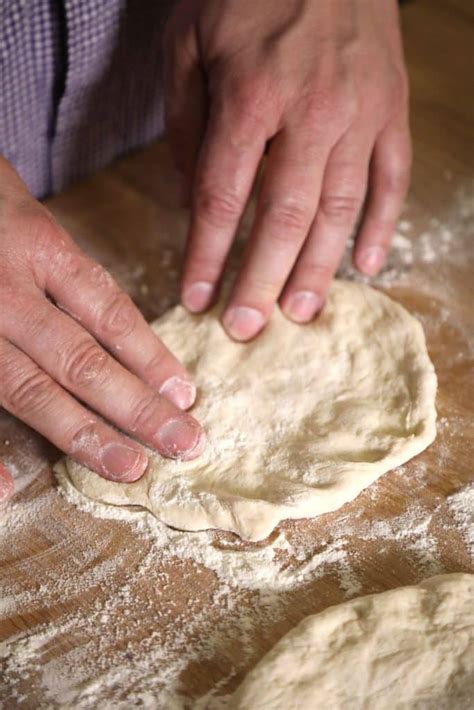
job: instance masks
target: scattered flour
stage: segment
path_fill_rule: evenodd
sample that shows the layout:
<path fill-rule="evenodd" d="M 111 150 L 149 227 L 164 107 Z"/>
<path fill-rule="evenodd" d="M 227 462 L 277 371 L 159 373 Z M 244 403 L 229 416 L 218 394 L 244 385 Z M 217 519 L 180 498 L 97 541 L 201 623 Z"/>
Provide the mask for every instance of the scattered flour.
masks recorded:
<path fill-rule="evenodd" d="M 73 487 L 64 473 L 60 471 L 58 475 L 62 483 L 61 493 L 78 507 L 99 517 L 128 521 L 136 531 L 152 539 L 155 551 L 159 549 L 162 555 L 184 559 L 190 559 L 214 571 L 218 577 L 233 587 L 276 593 L 293 588 L 304 582 L 307 577 L 321 575 L 327 566 L 347 561 L 345 553 L 337 547 L 329 548 L 313 556 L 307 561 L 305 556 L 302 563 L 295 555 L 296 565 L 288 566 L 278 553 L 285 552 L 294 555 L 294 551 L 283 532 L 278 533 L 270 544 L 263 546 L 253 546 L 238 542 L 229 547 L 213 545 L 217 535 L 213 531 L 193 532 L 183 532 L 166 526 L 149 513 L 131 508 L 106 505 L 87 499 Z"/>
<path fill-rule="evenodd" d="M 412 270 L 417 267 L 417 286 L 426 288 L 429 284 L 425 274 L 421 274 L 420 266 L 426 271 L 427 267 L 436 266 L 442 269 L 446 263 L 465 265 L 466 257 L 474 257 L 472 242 L 472 226 L 474 218 L 474 182 L 468 182 L 453 193 L 450 207 L 442 220 L 432 217 L 426 218 L 425 223 L 415 222 L 403 215 L 397 226 L 386 262 L 380 274 L 374 278 L 365 277 L 352 267 L 352 250 L 354 239 L 350 239 L 338 272 L 340 276 L 387 289 L 392 285 L 402 286 L 412 282 Z M 440 276 L 437 271 L 434 285 L 439 286 Z M 406 204 L 404 213 L 410 212 L 410 206 Z"/>
<path fill-rule="evenodd" d="M 461 530 L 465 541 L 474 560 L 474 482 L 466 486 L 456 493 L 448 497 L 447 502 L 449 509 L 453 516 L 456 523 L 457 528 Z"/>
<path fill-rule="evenodd" d="M 0 510 L 0 619 L 6 632 L 0 640 L 0 708 L 28 708 L 124 709 L 136 707 L 168 710 L 225 708 L 234 683 L 258 661 L 271 645 L 303 616 L 364 592 L 382 590 L 393 567 L 393 587 L 408 576 L 415 582 L 445 569 L 440 531 L 454 531 L 472 558 L 474 554 L 474 484 L 467 485 L 452 495 L 427 502 L 424 496 L 432 469 L 425 458 L 415 460 L 387 475 L 395 492 L 401 490 L 399 511 L 391 516 L 384 515 L 386 480 L 374 484 L 348 507 L 314 521 L 283 524 L 271 539 L 255 546 L 216 532 L 185 533 L 167 528 L 147 513 L 90 502 L 72 488 L 65 490 L 66 501 L 44 482 L 45 466 L 41 452 L 28 452 L 26 434 L 24 451 L 10 451 L 6 440 L 7 464 L 14 475 L 19 499 Z M 471 185 L 454 197 L 452 211 L 442 222 L 431 218 L 422 228 L 405 213 L 399 225 L 385 269 L 372 283 L 383 288 L 413 284 L 413 271 L 424 264 L 428 274 L 416 279 L 419 292 L 435 295 L 446 260 L 456 265 L 466 252 L 453 246 L 468 234 L 472 215 Z M 137 263 L 115 274 L 131 293 L 156 304 L 147 315 L 154 318 L 170 306 L 176 256 L 174 244 L 160 254 L 166 284 L 160 291 L 144 265 Z M 437 445 L 438 465 L 447 461 L 467 422 L 459 416 L 440 416 Z M 434 328 L 453 327 L 451 311 L 438 303 L 432 315 L 418 314 L 430 334 Z M 466 357 L 473 337 L 462 333 L 462 346 L 445 362 L 458 364 Z M 351 267 L 350 243 L 339 272 L 346 277 L 367 281 Z M 324 596 L 325 579 L 337 580 L 340 598 Z M 466 551 L 450 549 L 450 565 L 466 565 Z M 31 537 L 38 543 L 38 553 L 31 554 Z M 83 511 L 72 515 L 68 500 Z M 403 509 L 410 495 L 414 502 Z M 202 703 L 193 700 L 207 694 Z"/>
<path fill-rule="evenodd" d="M 74 550 L 75 559 L 57 557 L 53 571 L 41 570 L 41 561 L 29 559 L 45 577 L 38 587 L 27 589 L 10 582 L 1 588 L 0 618 L 13 618 L 65 602 L 70 610 L 72 600 L 77 599 L 77 608 L 25 631 L 14 632 L 0 647 L 0 698 L 3 684 L 13 707 L 28 708 L 35 705 L 34 689 L 47 703 L 38 707 L 90 709 L 99 706 L 107 710 L 137 707 L 169 710 L 226 707 L 227 688 L 259 659 L 268 646 L 261 647 L 259 638 L 276 625 L 281 636 L 289 629 L 287 617 L 294 598 L 301 599 L 303 615 L 317 611 L 319 595 L 309 590 L 327 574 L 338 579 L 342 600 L 360 594 L 364 587 L 360 571 L 365 559 L 357 550 L 375 549 L 368 559 L 383 560 L 391 548 L 402 549 L 414 568 L 414 582 L 443 570 L 433 525 L 440 513 L 451 515 L 461 535 L 472 542 L 472 487 L 467 487 L 430 509 L 417 502 L 393 517 L 382 519 L 364 515 L 364 497 L 347 512 L 329 514 L 323 526 L 301 537 L 298 524 L 283 525 L 274 538 L 264 544 L 250 545 L 230 535 L 222 536 L 214 532 L 184 533 L 166 527 L 146 512 L 104 505 L 86 499 L 69 485 L 62 494 L 85 512 L 69 530 L 63 529 L 62 549 Z M 0 532 L 23 536 L 35 520 L 45 535 L 59 539 L 50 507 L 68 505 L 53 489 L 48 488 L 37 496 L 12 504 L 3 513 Z M 106 524 L 91 547 L 80 547 L 81 529 L 89 529 L 95 520 L 130 526 L 142 552 L 139 561 L 128 554 L 126 547 L 110 552 Z M 210 676 L 205 703 L 196 704 L 183 694 L 185 679 L 193 678 L 193 668 L 218 668 L 216 681 Z M 365 506 L 383 501 L 384 490 L 382 481 L 367 491 Z M 426 486 L 426 467 L 419 464 L 410 478 L 414 486 Z M 186 600 L 178 600 L 175 590 L 177 569 Z M 406 465 L 389 475 L 406 481 Z M 238 664 L 232 648 L 239 647 Z M 204 695 L 201 688 L 194 697 Z"/>

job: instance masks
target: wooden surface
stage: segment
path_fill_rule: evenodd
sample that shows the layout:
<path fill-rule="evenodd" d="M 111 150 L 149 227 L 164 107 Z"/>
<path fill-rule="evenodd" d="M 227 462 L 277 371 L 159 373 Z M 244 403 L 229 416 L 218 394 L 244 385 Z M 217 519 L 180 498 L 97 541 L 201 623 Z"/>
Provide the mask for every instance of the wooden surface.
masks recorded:
<path fill-rule="evenodd" d="M 140 696 L 140 682 L 153 699 L 155 664 L 166 671 L 167 655 L 160 659 L 155 649 L 169 640 L 170 653 L 202 647 L 203 638 L 211 639 L 205 653 L 196 654 L 175 671 L 185 696 L 195 699 L 234 673 L 222 690 L 229 692 L 268 648 L 304 616 L 351 596 L 416 582 L 434 571 L 474 571 L 474 565 L 445 499 L 474 477 L 474 264 L 468 199 L 473 189 L 472 117 L 473 113 L 472 70 L 473 13 L 470 1 L 418 0 L 403 7 L 403 25 L 412 96 L 412 124 L 415 153 L 413 182 L 403 219 L 411 225 L 404 237 L 413 240 L 412 257 L 393 256 L 379 285 L 422 320 L 439 380 L 437 407 L 440 424 L 437 442 L 400 471 L 387 474 L 376 487 L 339 511 L 314 520 L 282 524 L 295 550 L 301 545 L 307 555 L 319 553 L 346 520 L 352 521 L 343 545 L 357 586 L 343 585 L 335 567 L 325 567 L 321 574 L 273 599 L 274 609 L 257 592 L 231 591 L 212 572 L 187 560 L 157 558 L 151 569 L 144 564 L 153 542 L 138 536 L 126 523 L 94 518 L 55 494 L 46 495 L 54 485 L 51 468 L 59 452 L 6 413 L 0 413 L 0 455 L 13 465 L 20 491 L 14 500 L 15 510 L 36 511 L 25 521 L 0 527 L 0 592 L 11 597 L 10 611 L 0 622 L 0 642 L 22 631 L 34 636 L 45 622 L 59 626 L 39 655 L 23 675 L 0 656 L 0 695 L 2 707 L 55 707 L 54 679 L 45 681 L 37 663 L 51 664 L 81 649 L 90 661 L 84 681 L 93 677 L 94 670 L 137 665 L 148 653 L 150 679 L 117 679 L 101 690 L 101 708 L 106 698 L 123 701 Z M 179 262 L 187 216 L 176 207 L 172 174 L 164 145 L 155 144 L 50 200 L 49 206 L 81 246 L 110 269 L 151 320 L 176 301 Z M 381 536 L 369 540 L 360 531 L 380 521 L 397 521 L 398 531 L 389 540 Z M 403 514 L 416 509 L 431 523 L 424 531 L 403 535 Z M 108 634 L 96 626 L 97 609 L 108 609 Z M 215 536 L 212 545 L 240 548 L 233 536 Z M 436 550 L 432 568 L 422 559 L 423 535 L 429 548 Z M 65 623 L 71 613 L 91 619 L 90 627 Z M 48 503 L 34 508 L 34 500 L 43 497 Z M 218 596 L 228 599 L 224 610 Z"/>

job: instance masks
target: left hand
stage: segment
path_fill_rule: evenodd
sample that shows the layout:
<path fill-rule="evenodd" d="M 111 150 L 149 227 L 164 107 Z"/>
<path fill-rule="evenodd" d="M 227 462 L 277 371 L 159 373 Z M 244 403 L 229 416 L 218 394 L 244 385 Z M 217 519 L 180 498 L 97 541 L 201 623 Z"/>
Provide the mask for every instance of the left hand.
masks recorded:
<path fill-rule="evenodd" d="M 0 504 L 8 500 L 13 496 L 14 490 L 14 481 L 12 476 L 4 464 L 0 460 Z"/>
<path fill-rule="evenodd" d="M 255 218 L 238 276 L 222 318 L 225 329 L 236 340 L 250 340 L 264 327 L 278 298 L 285 315 L 298 322 L 310 321 L 321 309 L 332 278 L 367 195 L 367 201 L 356 239 L 354 262 L 363 273 L 374 275 L 382 266 L 408 185 L 411 155 L 408 122 L 408 94 L 396 0 L 340 0 L 332 2 L 309 0 L 181 0 L 169 22 L 166 38 L 166 118 L 172 149 L 192 210 L 182 285 L 182 301 L 194 313 L 207 309 L 216 296 L 219 278 L 268 142 L 269 150 Z"/>

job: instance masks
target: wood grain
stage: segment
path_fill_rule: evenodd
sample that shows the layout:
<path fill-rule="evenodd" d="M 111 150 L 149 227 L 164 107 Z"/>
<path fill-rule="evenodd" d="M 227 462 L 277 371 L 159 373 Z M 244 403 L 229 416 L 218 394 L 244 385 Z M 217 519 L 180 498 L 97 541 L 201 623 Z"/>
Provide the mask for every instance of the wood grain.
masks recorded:
<path fill-rule="evenodd" d="M 473 479 L 474 443 L 474 264 L 472 224 L 465 208 L 473 189 L 472 4 L 466 0 L 418 0 L 403 7 L 403 29 L 411 83 L 412 123 L 415 154 L 412 185 L 404 218 L 413 225 L 411 239 L 447 223 L 453 236 L 442 259 L 417 259 L 400 270 L 400 277 L 379 284 L 422 320 L 440 383 L 437 404 L 440 426 L 437 441 L 401 471 L 387 474 L 373 491 L 366 491 L 342 510 L 310 521 L 287 522 L 282 525 L 296 550 L 301 543 L 310 555 L 319 552 L 347 518 L 353 530 L 345 548 L 363 594 L 419 581 L 427 574 L 408 536 L 383 540 L 363 537 L 367 525 L 397 519 L 415 505 L 433 518 L 426 534 L 435 542 L 438 564 L 446 571 L 474 571 L 474 564 L 444 499 Z M 14 590 L 21 613 L 13 612 L 0 621 L 0 641 L 22 631 L 34 632 L 43 622 L 63 623 L 73 611 L 96 620 L 95 610 L 127 589 L 128 616 L 121 613 L 120 603 L 112 606 L 109 617 L 115 635 L 101 633 L 91 621 L 91 629 L 64 627 L 41 653 L 44 664 L 77 648 L 86 648 L 92 663 L 104 667 L 120 658 L 122 663 L 138 663 L 137 655 L 152 642 L 157 646 L 179 629 L 183 648 L 191 648 L 205 637 L 211 639 L 207 655 L 190 661 L 178 672 L 186 697 L 196 698 L 238 669 L 223 691 L 233 688 L 258 658 L 303 617 L 346 598 L 335 567 L 293 591 L 282 593 L 273 611 L 256 592 L 235 592 L 236 605 L 226 611 L 215 601 L 222 584 L 211 571 L 185 560 L 159 559 L 152 571 L 143 564 L 153 542 L 136 535 L 125 523 L 93 518 L 54 494 L 18 531 L 0 528 L 0 586 L 5 590 Z M 176 301 L 180 256 L 186 230 L 186 214 L 177 208 L 171 168 L 165 145 L 157 143 L 104 170 L 49 201 L 49 207 L 82 247 L 112 271 L 150 320 Z M 38 499 L 53 487 L 52 465 L 60 456 L 52 446 L 3 411 L 0 415 L 0 458 L 10 461 L 23 476 L 34 470 L 36 476 L 16 495 L 15 504 Z M 3 665 L 0 653 L 0 707 L 55 707 L 37 667 L 12 682 L 13 673 Z M 240 547 L 232 536 L 216 535 L 213 544 Z M 127 700 L 127 685 L 120 692 L 110 687 L 104 696 Z M 244 606 L 250 620 L 244 631 L 242 624 Z M 32 604 L 20 604 L 22 595 L 29 595 Z M 243 228 L 244 234 L 252 214 L 248 213 Z M 224 629 L 220 636 L 212 635 L 217 628 Z M 41 584 L 48 592 L 40 595 Z"/>

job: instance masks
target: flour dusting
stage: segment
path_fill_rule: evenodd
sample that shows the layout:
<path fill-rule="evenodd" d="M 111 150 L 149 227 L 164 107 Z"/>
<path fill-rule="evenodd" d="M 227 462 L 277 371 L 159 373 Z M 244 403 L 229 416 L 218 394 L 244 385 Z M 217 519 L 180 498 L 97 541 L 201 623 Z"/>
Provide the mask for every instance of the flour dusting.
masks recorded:
<path fill-rule="evenodd" d="M 72 527 L 75 536 L 62 541 L 76 557 L 50 571 L 39 586 L 27 590 L 11 581 L 2 589 L 0 613 L 4 619 L 66 601 L 78 600 L 77 609 L 22 633 L 17 631 L 0 645 L 0 666 L 3 680 L 16 707 L 32 707 L 31 689 L 40 688 L 50 707 L 108 708 L 225 708 L 231 687 L 269 648 L 260 646 L 263 631 L 277 624 L 281 636 L 294 624 L 286 620 L 296 598 L 303 607 L 297 618 L 319 610 L 318 596 L 304 594 L 327 575 L 335 576 L 340 586 L 340 601 L 360 594 L 364 586 L 362 570 L 367 563 L 377 565 L 399 545 L 414 569 L 414 582 L 443 570 L 435 531 L 436 521 L 451 513 L 463 538 L 468 528 L 467 499 L 455 495 L 429 509 L 415 502 L 397 515 L 382 519 L 363 516 L 365 506 L 380 502 L 385 497 L 383 479 L 345 510 L 325 516 L 325 521 L 308 521 L 315 529 L 302 534 L 297 522 L 282 526 L 272 539 L 256 546 L 216 532 L 184 533 L 165 527 L 147 512 L 105 505 L 87 500 L 71 486 L 64 488 L 65 502 L 51 487 L 31 500 L 15 503 L 6 509 L 0 530 L 20 538 L 33 522 L 41 520 L 41 529 L 48 531 L 49 509 L 71 501 L 83 511 Z M 195 705 L 182 685 L 194 668 L 212 667 L 219 666 L 219 682 L 210 679 L 207 691 L 193 696 L 208 695 L 204 704 Z M 113 534 L 104 534 L 108 525 L 126 525 L 142 552 L 139 561 L 129 554 L 125 546 L 112 551 L 108 549 Z M 94 519 L 103 526 L 92 546 L 80 546 L 81 531 L 94 527 Z M 415 485 L 426 486 L 427 469 L 420 463 L 411 474 Z M 387 475 L 406 480 L 405 466 Z M 239 664 L 226 650 L 238 646 Z M 55 523 L 51 522 L 48 535 L 53 536 Z M 374 548 L 365 563 L 365 551 Z M 177 603 L 176 583 L 181 587 Z"/>
<path fill-rule="evenodd" d="M 418 581 L 439 572 L 472 569 L 474 553 L 474 485 L 460 475 L 459 484 L 444 495 L 438 481 L 469 428 L 468 418 L 460 410 L 449 416 L 441 398 L 437 440 L 427 453 L 392 471 L 340 510 L 313 520 L 283 523 L 272 536 L 258 544 L 247 544 L 233 535 L 214 532 L 185 533 L 166 527 L 146 512 L 97 504 L 68 487 L 60 497 L 53 486 L 41 446 L 31 444 L 27 430 L 13 448 L 8 422 L 3 429 L 3 460 L 14 475 L 17 494 L 13 502 L 0 508 L 0 617 L 4 634 L 0 639 L 0 697 L 5 709 L 56 708 L 123 710 L 136 707 L 165 710 L 226 708 L 231 691 L 274 643 L 305 616 L 355 596 Z M 451 212 L 441 221 L 429 218 L 421 228 L 406 210 L 398 227 L 386 266 L 372 284 L 388 289 L 414 285 L 423 298 L 415 313 L 424 325 L 429 341 L 438 343 L 434 359 L 439 370 L 467 367 L 474 351 L 472 332 L 457 321 L 454 309 L 457 285 L 446 279 L 443 302 L 439 300 L 439 283 L 448 268 L 457 268 L 467 256 L 458 244 L 469 237 L 473 211 L 470 186 L 453 197 Z M 166 295 L 161 297 L 146 266 L 136 262 L 116 274 L 131 292 L 154 304 L 149 317 L 155 317 L 171 306 L 177 260 L 173 243 L 161 252 Z M 351 268 L 350 244 L 340 270 L 343 277 L 367 280 Z"/>
<path fill-rule="evenodd" d="M 448 507 L 456 522 L 457 527 L 461 530 L 465 541 L 474 560 L 474 481 L 457 492 L 448 497 L 447 501 Z"/>

